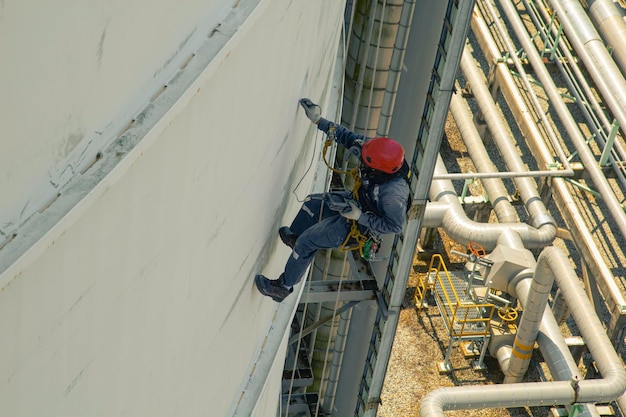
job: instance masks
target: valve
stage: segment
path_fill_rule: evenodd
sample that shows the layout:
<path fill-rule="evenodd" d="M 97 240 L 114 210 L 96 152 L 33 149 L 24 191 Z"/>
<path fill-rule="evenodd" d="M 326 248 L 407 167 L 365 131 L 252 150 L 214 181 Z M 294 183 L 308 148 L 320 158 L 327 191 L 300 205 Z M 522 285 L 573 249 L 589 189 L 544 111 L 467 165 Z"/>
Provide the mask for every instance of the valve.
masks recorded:
<path fill-rule="evenodd" d="M 516 320 L 518 316 L 518 312 L 513 307 L 507 306 L 506 307 L 502 307 L 498 309 L 498 315 L 504 322 L 508 323 L 512 322 Z"/>
<path fill-rule="evenodd" d="M 482 258 L 486 256 L 486 252 L 484 248 L 479 244 L 475 242 L 472 241 L 468 243 L 468 251 L 472 254 L 479 258 Z"/>

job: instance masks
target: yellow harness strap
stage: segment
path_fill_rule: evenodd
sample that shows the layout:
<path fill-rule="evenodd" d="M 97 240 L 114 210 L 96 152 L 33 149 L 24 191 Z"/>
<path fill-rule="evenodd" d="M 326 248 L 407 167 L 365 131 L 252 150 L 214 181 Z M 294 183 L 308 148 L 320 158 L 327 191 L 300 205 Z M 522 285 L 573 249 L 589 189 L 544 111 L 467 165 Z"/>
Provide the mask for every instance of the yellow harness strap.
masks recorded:
<path fill-rule="evenodd" d="M 342 244 L 339 248 L 340 253 L 358 249 L 362 258 L 364 255 L 364 248 L 369 238 L 361 233 L 357 225 L 357 220 L 351 220 L 352 223 L 350 231 Z M 323 158 L 325 163 L 329 169 L 336 173 L 345 175 L 350 174 L 354 180 L 354 184 L 352 192 L 353 196 L 358 199 L 358 190 L 362 183 L 358 168 L 357 167 L 353 168 L 348 171 L 340 170 L 335 168 L 330 165 L 326 158 L 327 149 L 332 145 L 332 139 L 336 138 L 335 133 L 336 127 L 331 124 L 328 134 L 328 138 L 325 142 L 323 150 Z M 356 244 L 349 246 L 347 245 L 351 238 L 355 240 Z"/>

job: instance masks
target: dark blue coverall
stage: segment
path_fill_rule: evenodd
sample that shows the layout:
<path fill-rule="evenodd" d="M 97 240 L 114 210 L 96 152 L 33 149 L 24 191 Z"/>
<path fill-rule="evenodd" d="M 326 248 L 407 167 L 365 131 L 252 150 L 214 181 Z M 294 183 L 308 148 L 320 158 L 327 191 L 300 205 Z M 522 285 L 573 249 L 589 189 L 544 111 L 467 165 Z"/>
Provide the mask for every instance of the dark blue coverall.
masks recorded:
<path fill-rule="evenodd" d="M 337 212 L 331 210 L 321 194 L 314 194 L 309 196 L 294 219 L 290 227 L 291 232 L 299 236 L 296 241 L 291 255 L 286 264 L 284 272 L 284 286 L 291 287 L 300 281 L 318 249 L 337 248 L 341 246 L 351 230 L 352 221 L 343 217 Z M 362 183 L 357 192 L 362 214 L 358 220 L 358 227 L 363 234 L 369 229 L 377 235 L 401 232 L 405 221 L 409 194 L 409 187 L 405 178 L 408 172 L 408 165 L 405 160 L 402 168 L 396 174 L 386 174 L 383 183 L 375 176 L 362 171 Z M 345 147 L 361 146 L 369 139 L 340 125 L 336 125 L 336 141 Z M 333 123 L 321 117 L 317 129 L 327 133 Z"/>

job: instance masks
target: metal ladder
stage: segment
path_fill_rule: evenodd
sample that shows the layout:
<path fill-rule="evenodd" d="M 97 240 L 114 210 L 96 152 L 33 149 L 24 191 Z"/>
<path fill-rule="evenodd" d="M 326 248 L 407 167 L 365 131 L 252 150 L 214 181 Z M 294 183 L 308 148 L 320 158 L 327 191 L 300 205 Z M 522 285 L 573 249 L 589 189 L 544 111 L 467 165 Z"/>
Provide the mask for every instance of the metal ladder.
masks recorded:
<path fill-rule="evenodd" d="M 413 204 L 409 213 L 409 220 L 402 234 L 397 235 L 394 241 L 383 286 L 380 290 L 380 301 L 375 320 L 359 389 L 355 411 L 355 416 L 375 416 L 381 401 L 380 397 L 402 304 L 426 205 L 428 198 L 428 192 L 438 154 L 459 63 L 466 39 L 475 1 L 449 0 L 447 7 L 420 126 L 411 168 L 414 173 L 420 173 L 412 176 L 411 189 Z"/>

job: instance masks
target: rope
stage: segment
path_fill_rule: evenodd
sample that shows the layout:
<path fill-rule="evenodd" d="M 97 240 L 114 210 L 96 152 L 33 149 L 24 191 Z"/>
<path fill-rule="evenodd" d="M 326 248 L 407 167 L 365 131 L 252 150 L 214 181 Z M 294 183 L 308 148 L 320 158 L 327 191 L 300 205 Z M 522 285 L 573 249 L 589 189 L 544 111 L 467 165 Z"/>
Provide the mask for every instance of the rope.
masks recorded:
<path fill-rule="evenodd" d="M 331 146 L 333 141 L 336 140 L 336 127 L 333 123 L 329 128 L 327 141 L 326 139 L 322 153 L 324 162 L 329 169 L 334 172 L 338 174 L 347 175 L 351 175 L 354 181 L 352 192 L 355 197 L 357 197 L 358 190 L 362 183 L 358 168 L 356 167 L 349 170 L 342 170 L 335 168 L 327 161 L 326 156 L 327 149 Z"/>
<path fill-rule="evenodd" d="M 338 249 L 341 252 L 348 252 L 354 250 L 359 250 L 360 256 L 366 259 L 369 259 L 371 246 L 370 237 L 363 234 L 358 227 L 358 224 L 356 220 L 351 220 L 351 226 L 350 231 L 341 245 Z M 327 149 L 331 146 L 333 140 L 336 140 L 336 125 L 331 125 L 328 132 L 328 137 L 324 144 L 323 153 L 322 153 L 324 162 L 330 170 L 336 173 L 346 175 L 351 175 L 354 181 L 352 192 L 353 197 L 358 198 L 358 191 L 362 183 L 358 168 L 356 167 L 349 170 L 342 170 L 335 168 L 327 161 L 326 156 Z M 350 240 L 354 238 L 355 244 L 349 245 Z M 368 246 L 368 241 L 370 245 Z"/>

